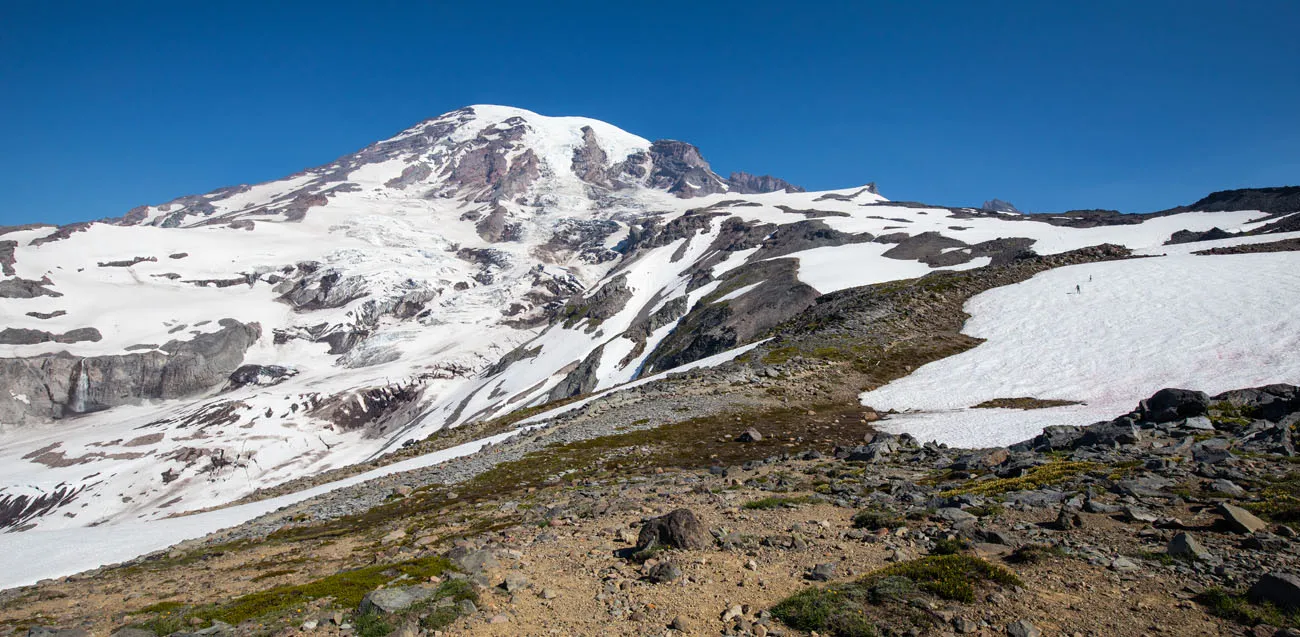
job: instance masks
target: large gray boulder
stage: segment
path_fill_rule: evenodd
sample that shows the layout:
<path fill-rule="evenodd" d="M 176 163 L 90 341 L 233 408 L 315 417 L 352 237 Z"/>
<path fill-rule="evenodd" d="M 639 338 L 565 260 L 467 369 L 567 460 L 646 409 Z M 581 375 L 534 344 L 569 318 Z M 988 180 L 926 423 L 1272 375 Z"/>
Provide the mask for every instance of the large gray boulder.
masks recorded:
<path fill-rule="evenodd" d="M 369 592 L 363 598 L 359 608 L 359 614 L 377 613 L 389 614 L 403 611 L 418 603 L 431 599 L 436 593 L 435 589 L 418 586 L 410 586 L 381 589 Z"/>
<path fill-rule="evenodd" d="M 1250 534 L 1267 529 L 1268 524 L 1245 509 L 1225 502 L 1218 505 L 1217 510 L 1223 517 L 1228 526 L 1237 532 Z"/>
<path fill-rule="evenodd" d="M 683 508 L 662 516 L 648 520 L 643 525 L 638 536 L 636 548 L 642 550 L 656 546 L 694 550 L 705 549 L 712 545 L 711 536 L 691 510 Z"/>

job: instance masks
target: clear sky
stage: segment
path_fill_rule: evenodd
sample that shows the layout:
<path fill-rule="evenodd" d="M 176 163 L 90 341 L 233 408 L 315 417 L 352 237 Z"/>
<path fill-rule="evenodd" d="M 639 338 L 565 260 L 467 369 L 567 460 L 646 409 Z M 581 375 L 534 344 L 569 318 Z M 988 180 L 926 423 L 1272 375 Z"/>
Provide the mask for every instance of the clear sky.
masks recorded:
<path fill-rule="evenodd" d="M 998 196 L 1032 212 L 1097 207 L 1146 212 L 1185 203 L 1224 187 L 1300 184 L 1300 3 L 1293 0 L 1204 1 L 862 2 L 334 2 L 26 2 L 3 0 L 0 11 L 0 224 L 73 221 L 119 215 L 132 207 L 229 185 L 275 179 L 331 160 L 427 118 L 474 102 L 514 105 L 544 114 L 593 116 L 650 139 L 675 138 L 695 143 L 718 171 L 769 173 L 816 190 L 877 182 L 885 197 L 967 206 Z"/>

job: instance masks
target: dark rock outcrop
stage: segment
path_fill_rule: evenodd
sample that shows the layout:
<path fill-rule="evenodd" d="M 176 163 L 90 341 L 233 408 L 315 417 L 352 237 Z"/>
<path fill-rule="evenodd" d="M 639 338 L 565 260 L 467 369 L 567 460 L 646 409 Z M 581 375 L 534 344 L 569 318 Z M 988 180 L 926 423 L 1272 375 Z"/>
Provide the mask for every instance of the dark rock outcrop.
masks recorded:
<path fill-rule="evenodd" d="M 74 414 L 90 412 L 149 399 L 168 399 L 184 397 L 218 386 L 242 363 L 245 352 L 261 335 L 260 326 L 222 318 L 219 331 L 198 335 L 190 341 L 170 341 L 154 351 L 78 358 L 65 352 L 25 358 L 0 359 L 0 383 L 14 393 L 28 396 L 28 401 L 0 400 L 0 422 L 17 423 L 55 419 Z"/>
<path fill-rule="evenodd" d="M 727 273 L 717 291 L 700 300 L 680 321 L 677 326 L 647 358 L 641 374 L 666 370 L 716 354 L 751 340 L 782 322 L 812 306 L 819 293 L 813 288 L 798 280 L 796 259 L 776 259 L 751 262 Z M 759 284 L 745 295 L 722 302 L 715 302 L 727 293 L 752 284 Z"/>
<path fill-rule="evenodd" d="M 16 298 L 21 299 L 34 298 L 42 296 L 59 297 L 63 295 L 46 287 L 53 284 L 47 279 L 41 281 L 18 278 L 11 278 L 0 280 L 0 298 Z"/>
<path fill-rule="evenodd" d="M 5 276 L 14 276 L 16 273 L 14 266 L 16 262 L 15 257 L 15 249 L 18 242 L 11 240 L 0 241 L 0 271 Z"/>
<path fill-rule="evenodd" d="M 67 344 L 87 341 L 96 342 L 102 340 L 102 335 L 96 328 L 88 327 L 71 330 L 62 334 L 54 334 L 47 331 L 22 328 L 5 328 L 0 331 L 0 345 L 25 345 L 52 342 Z"/>
<path fill-rule="evenodd" d="M 571 169 L 581 180 L 594 185 L 609 186 L 608 167 L 608 157 L 599 144 L 594 130 L 589 126 L 585 126 L 581 129 L 583 133 L 583 145 L 575 148 L 573 154 Z"/>
<path fill-rule="evenodd" d="M 696 147 L 688 143 L 672 140 L 660 140 L 653 142 L 647 154 L 652 167 L 647 182 L 650 187 L 663 189 L 682 198 L 686 198 L 726 192 L 727 188 L 726 182 L 712 171 Z"/>
<path fill-rule="evenodd" d="M 548 401 L 554 401 L 590 392 L 595 389 L 598 379 L 596 375 L 603 352 L 603 345 L 595 348 L 564 377 L 548 394 Z"/>
<path fill-rule="evenodd" d="M 229 388 L 236 388 L 250 385 L 263 386 L 269 386 L 277 384 L 297 374 L 297 370 L 277 365 L 262 365 L 250 364 L 241 366 L 228 376 Z"/>

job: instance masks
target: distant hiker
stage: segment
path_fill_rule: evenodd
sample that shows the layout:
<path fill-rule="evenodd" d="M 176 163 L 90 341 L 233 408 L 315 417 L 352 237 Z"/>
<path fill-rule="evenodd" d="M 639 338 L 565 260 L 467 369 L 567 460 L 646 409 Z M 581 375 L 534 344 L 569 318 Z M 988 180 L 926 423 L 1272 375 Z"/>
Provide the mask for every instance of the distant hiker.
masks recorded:
<path fill-rule="evenodd" d="M 1080 294 L 1081 293 L 1081 289 L 1079 285 L 1077 283 L 1076 286 L 1076 294 Z"/>

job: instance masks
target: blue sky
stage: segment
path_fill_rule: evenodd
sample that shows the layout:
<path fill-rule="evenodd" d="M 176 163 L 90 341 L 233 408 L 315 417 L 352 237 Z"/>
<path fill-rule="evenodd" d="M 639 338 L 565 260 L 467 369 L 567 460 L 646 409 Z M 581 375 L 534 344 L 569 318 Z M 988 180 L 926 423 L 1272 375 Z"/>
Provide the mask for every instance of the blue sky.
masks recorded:
<path fill-rule="evenodd" d="M 71 221 L 120 215 L 129 208 L 228 185 L 269 180 L 329 161 L 431 116 L 473 103 L 505 103 L 546 114 L 593 116 L 648 138 L 677 138 L 697 144 L 719 172 L 739 170 L 777 175 L 815 190 L 877 182 L 886 197 L 960 206 L 999 196 L 1033 212 L 1095 207 L 1144 212 L 1189 202 L 1220 188 L 1300 183 L 1300 3 L 1292 0 L 1109 2 L 653 2 L 342 3 L 321 2 L 163 2 L 3 3 L 0 21 L 0 224 Z"/>

